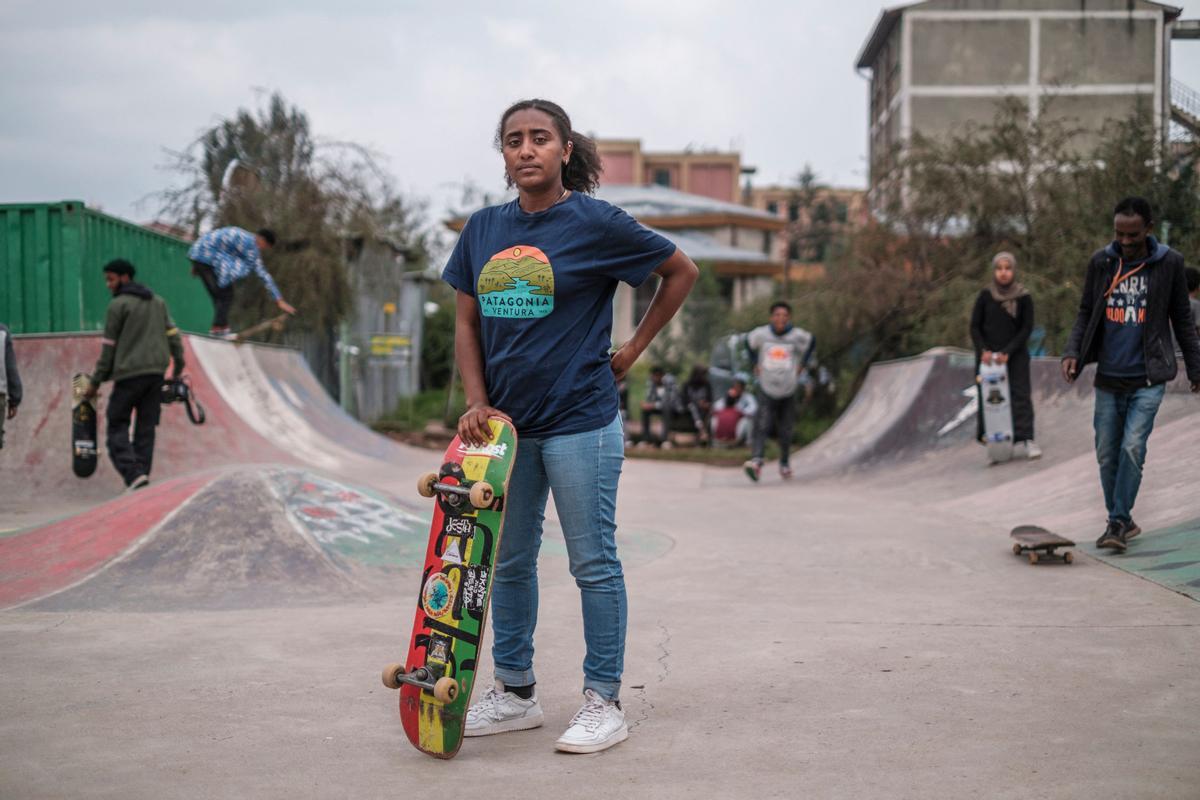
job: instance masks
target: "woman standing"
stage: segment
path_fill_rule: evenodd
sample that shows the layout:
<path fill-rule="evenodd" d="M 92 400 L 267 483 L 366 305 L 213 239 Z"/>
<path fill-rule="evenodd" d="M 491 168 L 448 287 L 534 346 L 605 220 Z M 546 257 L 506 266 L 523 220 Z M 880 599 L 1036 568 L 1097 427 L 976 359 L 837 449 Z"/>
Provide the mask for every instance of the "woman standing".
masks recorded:
<path fill-rule="evenodd" d="M 626 630 L 626 592 L 615 543 L 616 493 L 625 450 L 616 384 L 680 307 L 699 274 L 695 264 L 669 241 L 639 224 L 622 210 L 590 196 L 597 184 L 601 163 L 593 141 L 573 130 L 567 112 L 552 102 L 534 99 L 519 102 L 504 111 L 495 135 L 509 186 L 518 189 L 516 200 L 472 214 L 445 269 L 444 279 L 457 290 L 456 356 L 469 406 L 458 423 L 458 434 L 468 443 L 484 442 L 490 416 L 512 420 L 521 438 L 508 489 L 508 514 L 496 566 L 491 604 L 494 638 L 495 685 L 467 712 L 467 737 L 540 727 L 544 718 L 535 693 L 533 635 L 538 613 L 537 557 L 547 496 L 552 491 L 568 552 L 570 570 L 582 595 L 584 703 L 555 747 L 566 752 L 596 752 L 626 739 L 627 729 L 619 700 Z M 663 279 L 632 338 L 610 355 L 613 297 L 619 281 L 640 286 L 654 272 Z"/>
<path fill-rule="evenodd" d="M 1016 259 L 1012 253 L 1005 251 L 996 254 L 992 260 L 993 280 L 978 296 L 971 316 L 971 335 L 974 343 L 976 371 L 981 363 L 1007 365 L 1012 412 L 1014 444 L 1030 459 L 1039 458 L 1043 453 L 1034 440 L 1034 414 L 1031 395 L 1030 360 L 1027 344 L 1034 320 L 1034 304 L 1028 292 L 1016 279 Z M 984 436 L 982 400 L 977 415 L 977 439 L 983 442 Z"/>

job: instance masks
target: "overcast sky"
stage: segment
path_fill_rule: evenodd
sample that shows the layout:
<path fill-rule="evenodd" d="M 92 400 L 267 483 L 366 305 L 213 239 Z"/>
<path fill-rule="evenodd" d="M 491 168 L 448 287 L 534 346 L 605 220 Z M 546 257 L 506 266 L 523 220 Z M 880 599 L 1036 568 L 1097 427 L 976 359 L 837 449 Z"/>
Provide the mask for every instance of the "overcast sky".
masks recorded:
<path fill-rule="evenodd" d="M 4 0 L 0 19 L 0 203 L 78 199 L 138 222 L 155 217 L 157 205 L 139 200 L 168 185 L 163 148 L 183 148 L 208 126 L 260 101 L 262 90 L 277 90 L 307 113 L 317 136 L 363 143 L 381 152 L 402 191 L 443 209 L 467 179 L 492 192 L 501 188 L 502 166 L 490 143 L 498 115 L 512 100 L 532 96 L 548 97 L 565 106 L 578 130 L 604 137 L 640 138 L 647 149 L 674 150 L 690 146 L 740 150 L 745 164 L 758 166 L 757 184 L 788 181 L 808 162 L 828 184 L 865 185 L 867 83 L 853 68 L 855 58 L 885 4 L 868 0 L 798 0 L 784 1 L 636 0 L 590 3 L 475 2 L 226 2 L 57 2 Z M 1200 41 L 1173 44 L 1174 77 L 1200 90 Z M 1200 18 L 1200 0 L 1187 0 L 1184 17 Z"/>

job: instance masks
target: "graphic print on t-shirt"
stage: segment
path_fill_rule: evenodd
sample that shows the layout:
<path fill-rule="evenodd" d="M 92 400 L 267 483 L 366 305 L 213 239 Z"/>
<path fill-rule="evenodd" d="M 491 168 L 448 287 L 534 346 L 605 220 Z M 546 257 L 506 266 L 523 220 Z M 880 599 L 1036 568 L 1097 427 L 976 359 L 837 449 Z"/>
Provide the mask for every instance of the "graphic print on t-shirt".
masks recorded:
<path fill-rule="evenodd" d="M 484 265 L 477 283 L 477 300 L 482 316 L 506 318 L 541 318 L 550 314 L 554 307 L 554 276 L 552 267 L 546 255 L 535 246 L 519 245 L 497 253 Z"/>
<path fill-rule="evenodd" d="M 773 344 L 767 345 L 767 349 L 763 359 L 762 368 L 768 370 L 777 370 L 783 372 L 794 371 L 795 367 L 793 360 L 794 349 L 790 346 Z"/>
<path fill-rule="evenodd" d="M 1145 275 L 1131 275 L 1119 284 L 1108 298 L 1106 312 L 1107 321 L 1123 326 L 1141 326 L 1145 320 L 1147 293 L 1147 279 Z"/>

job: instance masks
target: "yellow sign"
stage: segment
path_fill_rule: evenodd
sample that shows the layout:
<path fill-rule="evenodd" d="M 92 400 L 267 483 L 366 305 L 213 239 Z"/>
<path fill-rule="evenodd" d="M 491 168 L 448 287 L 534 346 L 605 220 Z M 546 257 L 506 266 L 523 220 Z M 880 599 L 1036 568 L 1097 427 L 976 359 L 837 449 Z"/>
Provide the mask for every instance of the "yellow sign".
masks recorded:
<path fill-rule="evenodd" d="M 400 351 L 406 350 L 411 347 L 411 340 L 408 336 L 393 334 L 373 334 L 370 338 L 370 353 L 374 356 L 391 356 Z"/>
<path fill-rule="evenodd" d="M 387 314 L 392 314 L 396 313 L 396 304 L 392 302 L 386 302 L 383 306 L 383 311 Z"/>

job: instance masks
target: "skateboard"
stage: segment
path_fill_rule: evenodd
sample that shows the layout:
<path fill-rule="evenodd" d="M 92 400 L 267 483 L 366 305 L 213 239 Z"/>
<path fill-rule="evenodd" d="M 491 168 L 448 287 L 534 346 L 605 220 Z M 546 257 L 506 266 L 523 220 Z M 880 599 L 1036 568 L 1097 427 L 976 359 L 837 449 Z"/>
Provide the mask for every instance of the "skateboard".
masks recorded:
<path fill-rule="evenodd" d="M 270 329 L 276 332 L 281 331 L 290 315 L 286 313 L 284 313 L 271 318 L 251 326 L 237 333 L 233 340 L 236 343 L 241 343 L 245 341 L 250 337 L 266 331 Z"/>
<path fill-rule="evenodd" d="M 456 435 L 445 452 L 441 469 L 421 476 L 417 486 L 420 496 L 434 499 L 431 529 L 406 662 L 387 664 L 381 677 L 386 688 L 399 689 L 399 711 L 403 728 L 412 745 L 426 754 L 445 759 L 453 757 L 461 746 L 489 605 L 494 565 L 499 548 L 504 519 L 506 490 L 517 450 L 517 435 L 510 423 L 492 417 L 488 442 L 479 447 L 468 447 Z"/>
<path fill-rule="evenodd" d="M 1013 427 L 1010 397 L 1010 390 L 1006 365 L 981 363 L 977 379 L 980 389 L 980 400 L 982 404 L 985 436 L 989 462 L 994 464 L 1011 460 L 1013 455 Z"/>
<path fill-rule="evenodd" d="M 1052 557 L 1059 558 L 1067 564 L 1073 563 L 1074 557 L 1072 552 L 1067 551 L 1060 554 L 1056 553 L 1056 549 L 1076 546 L 1074 542 L 1038 526 L 1028 525 L 1022 525 L 1013 529 L 1010 535 L 1015 541 L 1011 548 L 1015 555 L 1026 554 L 1031 564 L 1035 564 L 1044 558 Z"/>
<path fill-rule="evenodd" d="M 72 466 L 74 474 L 82 479 L 91 476 L 97 468 L 97 422 L 95 405 L 91 399 L 86 397 L 85 393 L 90 386 L 90 377 L 84 373 L 77 373 L 72 380 L 72 449 L 73 455 Z"/>

